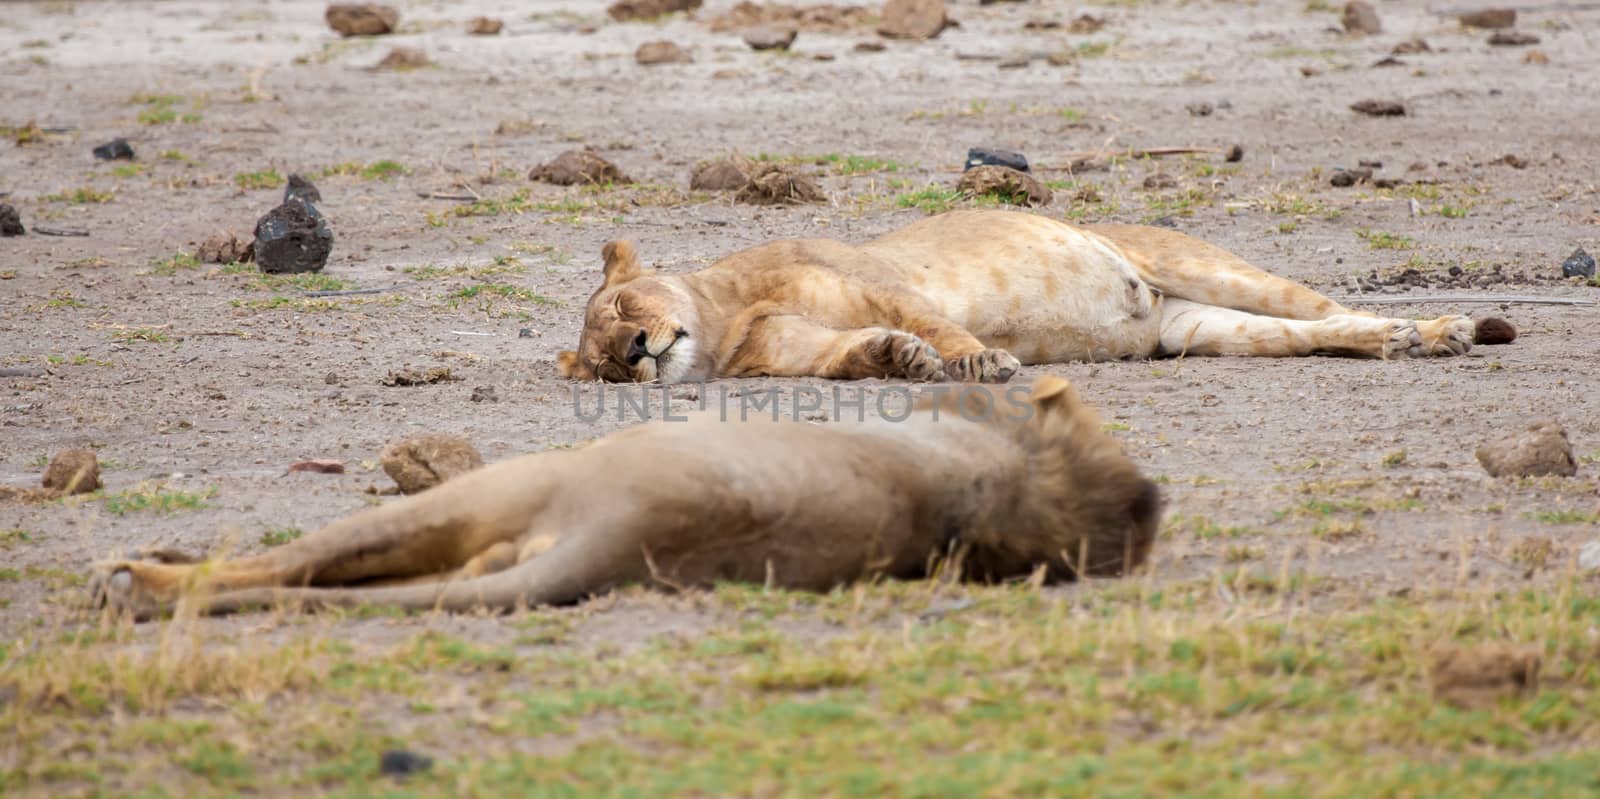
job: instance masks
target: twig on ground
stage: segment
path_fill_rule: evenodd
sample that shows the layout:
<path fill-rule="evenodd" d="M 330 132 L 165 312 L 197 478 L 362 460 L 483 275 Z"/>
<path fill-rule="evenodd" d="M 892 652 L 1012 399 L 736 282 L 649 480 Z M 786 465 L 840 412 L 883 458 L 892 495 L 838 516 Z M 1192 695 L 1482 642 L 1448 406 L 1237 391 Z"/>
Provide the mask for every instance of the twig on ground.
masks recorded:
<path fill-rule="evenodd" d="M 1498 295 L 1424 295 L 1422 296 L 1391 296 L 1381 297 L 1359 296 L 1336 297 L 1331 299 L 1341 303 L 1370 304 L 1390 305 L 1395 304 L 1451 303 L 1459 303 L 1573 305 L 1583 306 L 1596 304 L 1596 300 L 1580 298 L 1564 298 Z"/>
<path fill-rule="evenodd" d="M 36 226 L 32 229 L 35 234 L 48 236 L 69 237 L 86 237 L 90 236 L 90 232 L 86 230 L 64 229 L 41 226 Z"/>

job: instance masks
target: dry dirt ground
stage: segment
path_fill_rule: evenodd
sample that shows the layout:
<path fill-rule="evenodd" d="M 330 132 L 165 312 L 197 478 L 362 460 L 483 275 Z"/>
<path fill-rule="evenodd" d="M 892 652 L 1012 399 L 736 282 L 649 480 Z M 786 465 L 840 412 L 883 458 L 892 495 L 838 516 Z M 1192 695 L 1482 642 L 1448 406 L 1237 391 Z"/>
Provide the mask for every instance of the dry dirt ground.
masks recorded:
<path fill-rule="evenodd" d="M 344 41 L 325 27 L 319 2 L 56 2 L 0 4 L 0 126 L 43 128 L 42 141 L 0 141 L 0 201 L 17 206 L 30 234 L 0 240 L 0 367 L 44 367 L 45 376 L 0 378 L 0 482 L 34 486 L 49 454 L 72 445 L 92 446 L 105 464 L 103 497 L 55 504 L 0 503 L 0 637 L 18 653 L 72 623 L 68 604 L 90 559 L 128 545 L 258 548 L 376 501 L 362 490 L 389 482 L 374 465 L 384 444 L 424 430 L 468 436 L 489 460 L 581 443 L 630 422 L 576 419 L 573 388 L 554 372 L 556 351 L 574 346 L 604 241 L 633 238 L 647 261 L 669 272 L 691 271 L 732 250 L 781 236 L 827 236 L 859 241 L 949 206 L 966 148 L 986 144 L 1026 152 L 1057 197 L 1035 212 L 1072 220 L 1170 223 L 1333 295 L 1403 296 L 1380 286 L 1405 269 L 1483 278 L 1409 293 L 1595 299 L 1596 288 L 1559 280 L 1560 263 L 1576 246 L 1600 251 L 1598 10 L 1531 10 L 1517 22 L 1538 44 L 1500 48 L 1423 1 L 1379 3 L 1385 32 L 1360 38 L 1340 33 L 1337 9 L 1297 2 L 958 3 L 950 12 L 961 24 L 929 42 L 889 41 L 881 53 L 853 49 L 874 31 L 801 32 L 791 52 L 755 52 L 705 22 L 731 4 L 712 0 L 696 16 L 617 24 L 598 2 L 405 2 L 397 35 Z M 1504 314 L 1522 331 L 1516 342 L 1452 359 L 1405 361 L 1195 359 L 1028 368 L 1071 378 L 1168 494 L 1170 521 L 1146 584 L 1185 584 L 1247 569 L 1327 578 L 1349 603 L 1467 581 L 1511 588 L 1553 586 L 1596 530 L 1600 447 L 1592 306 L 1419 302 L 1390 307 L 1397 315 Z M 246 238 L 295 171 L 316 181 L 337 240 L 323 279 L 287 281 L 191 258 L 207 235 L 231 230 Z M 576 653 L 716 629 L 732 610 L 632 595 L 603 606 L 564 611 Z M 696 160 L 733 153 L 792 161 L 820 177 L 826 203 L 758 208 L 687 189 Z M 1583 462 L 1576 478 L 1495 482 L 1473 460 L 1479 442 L 1543 416 L 1564 423 Z M 479 643 L 503 642 L 500 624 L 421 618 L 342 619 L 323 633 L 355 646 L 437 628 Z M 529 183 L 529 168 L 581 145 L 596 148 L 641 185 L 582 189 Z M 1212 153 L 1070 165 L 1087 150 L 1243 146 L 1237 163 Z M 34 750 L 0 750 L 15 786 L 50 794 Z M 653 39 L 673 39 L 694 54 L 693 64 L 637 66 L 634 48 Z M 1330 187 L 1330 175 L 1367 159 L 1401 187 Z M 382 385 L 391 369 L 445 366 L 460 380 L 410 388 Z M 435 65 L 405 72 L 372 68 L 395 45 L 423 49 Z M 1029 19 L 1069 22 L 1083 12 L 1105 18 L 1097 33 L 1024 29 Z M 996 58 L 1066 51 L 1076 63 L 1000 69 Z M 94 161 L 90 148 L 119 135 L 131 141 L 136 161 Z M 1370 118 L 1348 108 L 1364 98 L 1401 100 L 1406 116 Z M 345 475 L 284 472 L 306 458 L 342 458 Z M 481 14 L 506 20 L 500 36 L 468 36 L 466 21 Z M 198 633 L 227 640 L 259 622 L 207 621 Z M 67 773 L 57 789 L 142 785 Z M 1417 36 L 1432 48 L 1377 67 L 1398 43 Z M 1547 537 L 1552 557 L 1532 566 L 1520 543 Z M 310 299 L 305 290 L 371 288 L 384 292 Z M 800 618 L 788 632 L 820 635 L 824 622 Z M 38 236 L 35 226 L 88 231 L 87 237 Z M 745 389 L 821 382 L 747 381 Z M 481 195 L 478 204 L 421 195 Z M 1145 188 L 1161 172 L 1175 185 Z"/>

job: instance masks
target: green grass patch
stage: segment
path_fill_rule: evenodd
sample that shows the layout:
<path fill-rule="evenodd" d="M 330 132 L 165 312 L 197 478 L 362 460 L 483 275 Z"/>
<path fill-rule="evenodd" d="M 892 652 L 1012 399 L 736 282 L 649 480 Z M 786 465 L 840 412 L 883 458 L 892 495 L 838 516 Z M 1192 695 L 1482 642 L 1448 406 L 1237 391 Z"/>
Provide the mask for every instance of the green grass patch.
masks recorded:
<path fill-rule="evenodd" d="M 902 193 L 895 197 L 896 206 L 902 208 L 917 208 L 930 215 L 952 210 L 963 197 L 959 191 L 938 186 L 928 186 L 918 190 Z"/>
<path fill-rule="evenodd" d="M 180 251 L 155 262 L 152 267 L 152 274 L 164 276 L 171 276 L 176 274 L 181 270 L 195 270 L 200 268 L 201 262 L 196 254 Z"/>
<path fill-rule="evenodd" d="M 286 184 L 286 179 L 274 169 L 236 174 L 233 178 L 235 184 L 242 190 L 266 190 L 278 188 Z"/>
<path fill-rule="evenodd" d="M 1376 250 L 1387 249 L 1403 250 L 1414 248 L 1415 242 L 1410 238 L 1402 235 L 1385 232 L 1362 229 L 1357 231 L 1356 235 L 1367 243 L 1370 249 Z"/>
<path fill-rule="evenodd" d="M 152 328 L 132 328 L 113 331 L 111 335 L 112 340 L 119 343 L 134 343 L 138 342 L 151 343 L 171 343 L 171 338 L 165 333 L 158 329 Z"/>
<path fill-rule="evenodd" d="M 92 187 L 82 187 L 75 189 L 41 197 L 41 200 L 49 202 L 60 202 L 74 205 L 91 204 L 105 204 L 113 201 L 115 196 L 113 192 L 98 190 Z"/>
<path fill-rule="evenodd" d="M 324 177 L 340 175 L 360 177 L 365 180 L 390 180 L 396 177 L 409 174 L 410 170 L 402 164 L 388 159 L 385 159 L 369 163 L 347 162 L 324 168 L 320 174 Z"/>
<path fill-rule="evenodd" d="M 144 484 L 136 488 L 112 494 L 103 495 L 104 508 L 109 512 L 118 515 L 139 512 L 159 513 L 169 515 L 183 511 L 207 508 L 206 501 L 217 493 L 214 487 L 197 492 L 167 489 L 163 484 Z"/>
<path fill-rule="evenodd" d="M 263 533 L 260 539 L 261 544 L 268 547 L 276 547 L 297 539 L 303 536 L 304 532 L 299 528 L 289 527 L 272 528 Z"/>
<path fill-rule="evenodd" d="M 836 174 L 847 176 L 854 176 L 877 173 L 897 173 L 904 167 L 897 162 L 865 156 L 830 153 L 819 157 L 818 163 L 830 165 Z"/>

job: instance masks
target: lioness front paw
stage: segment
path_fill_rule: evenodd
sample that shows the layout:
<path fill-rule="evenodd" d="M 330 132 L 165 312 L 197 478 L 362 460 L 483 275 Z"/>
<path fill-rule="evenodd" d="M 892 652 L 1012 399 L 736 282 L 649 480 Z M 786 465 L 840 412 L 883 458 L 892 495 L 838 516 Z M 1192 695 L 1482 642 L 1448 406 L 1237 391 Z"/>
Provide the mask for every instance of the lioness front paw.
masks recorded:
<path fill-rule="evenodd" d="M 1020 361 L 1003 349 L 987 349 L 980 352 L 957 357 L 945 361 L 944 368 L 948 376 L 956 380 L 966 382 L 999 383 L 1007 382 L 1020 368 Z"/>
<path fill-rule="evenodd" d="M 868 342 L 866 350 L 872 361 L 891 377 L 900 377 L 920 381 L 942 381 L 947 378 L 938 352 L 921 338 L 910 334 L 896 331 L 880 334 Z"/>
<path fill-rule="evenodd" d="M 1453 315 L 1416 323 L 1420 338 L 1421 355 L 1442 356 L 1452 356 L 1465 354 L 1471 349 L 1475 333 L 1475 326 L 1472 320 L 1464 316 Z"/>
<path fill-rule="evenodd" d="M 1386 331 L 1381 357 L 1388 359 L 1415 357 L 1422 355 L 1421 337 L 1415 322 L 1395 319 L 1390 321 Z"/>

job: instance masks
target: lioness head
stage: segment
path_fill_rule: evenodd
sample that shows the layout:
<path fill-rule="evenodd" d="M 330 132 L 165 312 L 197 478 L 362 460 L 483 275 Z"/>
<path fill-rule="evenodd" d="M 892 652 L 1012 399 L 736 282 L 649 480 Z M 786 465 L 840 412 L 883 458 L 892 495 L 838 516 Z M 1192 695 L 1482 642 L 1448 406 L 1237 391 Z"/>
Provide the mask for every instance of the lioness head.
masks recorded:
<path fill-rule="evenodd" d="M 674 383 L 708 377 L 710 347 L 698 342 L 699 326 L 698 311 L 691 296 L 678 281 L 640 266 L 634 245 L 627 241 L 613 241 L 603 246 L 604 272 L 603 285 L 589 298 L 578 350 L 558 353 L 558 369 L 568 379 L 616 382 L 649 382 Z"/>

